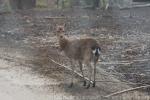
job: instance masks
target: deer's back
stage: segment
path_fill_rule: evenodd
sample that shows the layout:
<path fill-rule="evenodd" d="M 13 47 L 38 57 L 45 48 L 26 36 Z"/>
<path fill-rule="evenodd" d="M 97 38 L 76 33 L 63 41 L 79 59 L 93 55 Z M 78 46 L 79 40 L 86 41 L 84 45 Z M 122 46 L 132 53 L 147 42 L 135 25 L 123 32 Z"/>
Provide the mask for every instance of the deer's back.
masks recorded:
<path fill-rule="evenodd" d="M 99 46 L 96 40 L 89 38 L 87 39 L 81 39 L 70 41 L 68 45 L 66 47 L 64 51 L 67 56 L 72 59 L 79 60 L 84 60 L 87 56 L 87 58 L 91 58 L 92 54 L 92 48 L 98 47 Z"/>

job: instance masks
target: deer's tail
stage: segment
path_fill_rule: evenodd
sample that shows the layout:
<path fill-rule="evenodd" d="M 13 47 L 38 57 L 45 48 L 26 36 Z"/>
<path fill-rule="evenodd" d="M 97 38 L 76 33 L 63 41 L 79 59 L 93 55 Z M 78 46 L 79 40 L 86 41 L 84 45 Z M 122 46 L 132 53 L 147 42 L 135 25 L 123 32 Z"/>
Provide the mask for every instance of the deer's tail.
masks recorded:
<path fill-rule="evenodd" d="M 96 46 L 97 47 L 92 47 L 92 53 L 95 55 L 93 56 L 99 57 L 101 52 L 101 48 Z"/>

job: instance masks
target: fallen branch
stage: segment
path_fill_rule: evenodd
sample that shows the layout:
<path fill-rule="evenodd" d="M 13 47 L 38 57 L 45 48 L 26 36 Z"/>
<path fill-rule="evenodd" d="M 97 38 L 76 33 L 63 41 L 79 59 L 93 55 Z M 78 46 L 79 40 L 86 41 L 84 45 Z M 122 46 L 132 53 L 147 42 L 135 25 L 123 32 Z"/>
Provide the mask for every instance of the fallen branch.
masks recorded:
<path fill-rule="evenodd" d="M 72 69 L 66 66 L 61 64 L 50 58 L 51 61 L 56 64 L 65 68 L 70 71 L 72 71 Z M 81 74 L 76 71 L 74 71 L 74 73 L 81 77 L 82 79 L 83 77 L 82 74 Z M 86 77 L 84 77 L 85 80 L 89 81 L 89 79 Z M 91 81 L 89 82 L 93 83 L 93 81 Z"/>
<path fill-rule="evenodd" d="M 103 62 L 99 60 L 100 64 L 105 65 L 128 65 L 132 64 L 132 63 L 125 61 L 115 61 L 107 62 Z"/>
<path fill-rule="evenodd" d="M 120 91 L 113 93 L 105 96 L 103 96 L 107 98 L 113 96 L 121 94 L 127 92 L 136 90 L 144 88 L 146 88 L 150 87 L 150 85 L 144 85 L 146 86 L 135 87 L 137 88 L 132 88 Z"/>
<path fill-rule="evenodd" d="M 120 10 L 128 9 L 135 8 L 145 7 L 149 7 L 150 5 L 150 4 L 142 4 L 144 5 L 140 4 L 142 5 L 134 5 L 131 7 L 126 7 L 124 8 L 120 7 Z"/>
<path fill-rule="evenodd" d="M 66 19 L 68 17 L 43 17 L 46 19 Z"/>
<path fill-rule="evenodd" d="M 136 59 L 138 60 L 125 61 L 114 61 L 106 62 L 99 60 L 100 64 L 105 65 L 128 65 L 138 62 L 143 62 L 150 61 L 150 59 Z"/>

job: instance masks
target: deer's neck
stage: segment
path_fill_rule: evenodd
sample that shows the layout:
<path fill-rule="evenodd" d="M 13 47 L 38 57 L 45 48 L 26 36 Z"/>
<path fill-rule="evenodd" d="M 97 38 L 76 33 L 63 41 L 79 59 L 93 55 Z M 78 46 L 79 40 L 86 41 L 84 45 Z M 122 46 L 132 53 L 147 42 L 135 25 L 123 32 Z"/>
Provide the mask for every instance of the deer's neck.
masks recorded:
<path fill-rule="evenodd" d="M 59 39 L 59 42 L 61 50 L 65 50 L 65 49 L 67 46 L 69 42 L 69 40 L 65 38 L 61 39 Z"/>

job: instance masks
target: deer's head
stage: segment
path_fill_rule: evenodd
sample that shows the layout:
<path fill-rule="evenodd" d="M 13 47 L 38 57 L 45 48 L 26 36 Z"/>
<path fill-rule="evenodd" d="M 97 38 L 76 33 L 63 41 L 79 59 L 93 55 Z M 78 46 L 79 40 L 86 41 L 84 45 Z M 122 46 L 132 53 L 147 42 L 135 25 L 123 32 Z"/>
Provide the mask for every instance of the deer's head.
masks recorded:
<path fill-rule="evenodd" d="M 56 28 L 56 35 L 58 38 L 59 39 L 64 39 L 65 37 L 64 32 L 65 34 L 65 26 L 63 25 L 58 25 Z"/>

